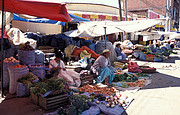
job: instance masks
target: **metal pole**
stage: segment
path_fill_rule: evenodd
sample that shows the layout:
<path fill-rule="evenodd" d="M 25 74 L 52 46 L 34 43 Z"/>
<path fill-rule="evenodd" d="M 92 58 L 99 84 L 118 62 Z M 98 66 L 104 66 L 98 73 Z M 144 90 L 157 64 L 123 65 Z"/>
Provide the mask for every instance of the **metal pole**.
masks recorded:
<path fill-rule="evenodd" d="M 166 3 L 166 23 L 165 32 L 168 32 L 169 30 L 169 0 L 167 0 Z"/>
<path fill-rule="evenodd" d="M 4 48 L 3 44 L 4 40 L 3 42 L 3 37 L 4 31 L 3 33 L 4 29 L 4 0 L 2 0 L 2 20 L 1 33 L 1 96 L 3 99 L 4 95 L 3 97 L 4 93 L 3 86 L 3 64 L 4 52 Z"/>
<path fill-rule="evenodd" d="M 125 20 L 128 21 L 127 14 L 127 0 L 125 0 Z"/>
<path fill-rule="evenodd" d="M 121 4 L 121 0 L 117 0 L 119 1 L 119 11 L 120 21 L 122 21 L 122 13 Z"/>
<path fill-rule="evenodd" d="M 104 27 L 105 35 L 105 50 L 106 48 L 106 27 Z"/>

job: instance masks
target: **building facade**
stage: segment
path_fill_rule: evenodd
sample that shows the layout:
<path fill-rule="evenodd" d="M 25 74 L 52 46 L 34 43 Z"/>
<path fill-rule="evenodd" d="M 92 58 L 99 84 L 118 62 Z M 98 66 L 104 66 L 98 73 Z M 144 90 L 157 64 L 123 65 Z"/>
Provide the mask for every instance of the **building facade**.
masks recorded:
<path fill-rule="evenodd" d="M 112 6 L 105 5 L 101 4 L 87 3 L 68 3 L 67 1 L 66 6 L 66 7 L 69 13 L 73 14 L 80 17 L 91 20 L 92 21 L 103 21 L 105 20 L 118 21 L 120 20 L 119 13 L 119 8 Z M 128 13 L 128 19 L 130 22 L 133 18 L 133 14 L 132 13 Z M 123 14 L 122 12 L 123 18 L 124 21 L 125 19 L 124 10 L 123 12 L 122 10 Z M 123 6 L 122 7 L 123 9 Z"/>
<path fill-rule="evenodd" d="M 152 19 L 161 18 L 165 18 L 166 16 L 166 12 L 169 12 L 169 16 L 171 19 L 171 27 L 173 28 L 177 28 L 178 30 L 179 26 L 179 18 L 180 0 L 132 0 L 127 0 L 127 7 L 128 11 L 136 14 L 140 16 L 139 17 L 147 18 Z M 165 7 L 167 6 L 167 1 L 168 1 L 168 3 L 170 7 L 169 8 Z M 137 4 L 134 4 L 135 3 Z"/>

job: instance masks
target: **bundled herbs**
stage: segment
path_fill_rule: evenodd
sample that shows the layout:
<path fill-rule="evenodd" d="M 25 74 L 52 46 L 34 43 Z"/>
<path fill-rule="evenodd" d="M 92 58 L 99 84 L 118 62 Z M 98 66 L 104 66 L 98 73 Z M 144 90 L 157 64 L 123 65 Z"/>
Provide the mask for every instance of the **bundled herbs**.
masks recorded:
<path fill-rule="evenodd" d="M 115 74 L 115 77 L 113 81 L 116 82 L 120 82 L 118 81 L 125 82 L 133 82 L 138 80 L 139 79 L 135 76 L 130 74 L 125 73 L 123 74 Z"/>
<path fill-rule="evenodd" d="M 149 77 L 151 76 L 145 73 L 137 73 L 135 74 L 139 77 Z"/>
<path fill-rule="evenodd" d="M 33 81 L 38 79 L 37 75 L 36 77 L 32 72 L 29 72 L 29 73 L 25 75 L 21 78 L 17 79 L 17 82 L 23 83 L 25 85 Z"/>
<path fill-rule="evenodd" d="M 61 115 L 79 115 L 84 111 L 88 109 L 89 109 L 88 103 L 87 103 L 90 98 L 88 96 L 76 94 L 73 94 L 70 98 L 71 100 L 71 104 L 67 109 L 63 109 L 62 107 L 58 109 L 58 114 Z"/>
<path fill-rule="evenodd" d="M 54 91 L 56 92 L 52 95 L 56 95 L 59 94 L 63 92 L 65 87 L 65 80 L 64 80 L 60 78 L 54 77 L 40 82 L 34 83 L 29 84 L 30 89 L 33 93 L 38 95 L 39 94 L 43 94 L 43 95 L 48 92 L 50 91 Z"/>
<path fill-rule="evenodd" d="M 34 50 L 34 49 L 31 45 L 30 47 L 30 43 L 28 42 L 24 44 L 20 44 L 19 50 L 30 51 Z"/>

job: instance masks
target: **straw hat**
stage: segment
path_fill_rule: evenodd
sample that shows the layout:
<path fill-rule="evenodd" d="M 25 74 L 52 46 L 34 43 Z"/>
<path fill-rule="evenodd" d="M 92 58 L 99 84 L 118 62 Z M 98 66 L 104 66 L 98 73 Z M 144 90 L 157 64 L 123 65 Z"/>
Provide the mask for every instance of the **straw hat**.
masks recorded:
<path fill-rule="evenodd" d="M 107 49 L 103 50 L 103 52 L 101 54 L 101 55 L 108 52 L 110 53 L 110 50 L 108 49 Z"/>

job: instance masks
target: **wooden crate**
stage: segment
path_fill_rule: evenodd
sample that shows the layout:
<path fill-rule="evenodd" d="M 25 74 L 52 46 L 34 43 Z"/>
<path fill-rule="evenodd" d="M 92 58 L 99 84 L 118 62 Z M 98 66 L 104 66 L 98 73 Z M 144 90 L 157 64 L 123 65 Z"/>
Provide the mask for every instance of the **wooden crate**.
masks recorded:
<path fill-rule="evenodd" d="M 87 85 L 88 84 L 92 84 L 93 82 L 93 75 L 84 75 L 80 77 L 81 81 L 81 86 Z"/>
<path fill-rule="evenodd" d="M 68 94 L 62 94 L 64 95 L 59 95 L 47 98 L 45 98 L 41 96 L 39 96 L 39 106 L 41 106 L 43 108 L 47 110 L 57 108 L 61 106 L 66 105 L 68 102 Z"/>
<path fill-rule="evenodd" d="M 39 97 L 35 94 L 31 92 L 33 91 L 30 91 L 30 95 L 31 99 L 35 105 L 38 105 L 39 103 Z"/>

